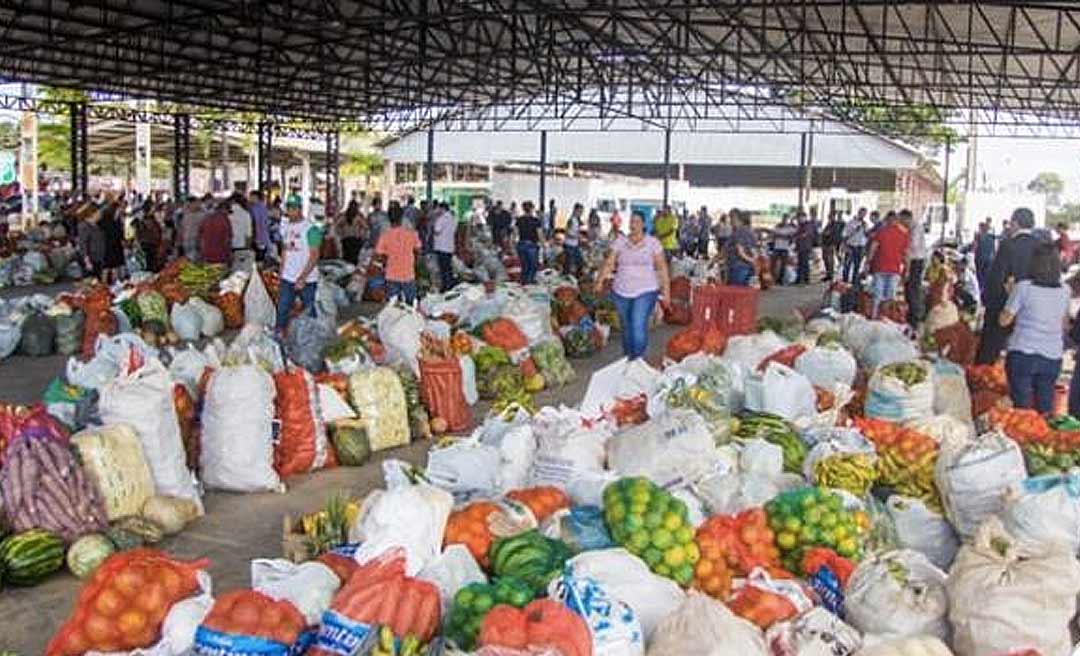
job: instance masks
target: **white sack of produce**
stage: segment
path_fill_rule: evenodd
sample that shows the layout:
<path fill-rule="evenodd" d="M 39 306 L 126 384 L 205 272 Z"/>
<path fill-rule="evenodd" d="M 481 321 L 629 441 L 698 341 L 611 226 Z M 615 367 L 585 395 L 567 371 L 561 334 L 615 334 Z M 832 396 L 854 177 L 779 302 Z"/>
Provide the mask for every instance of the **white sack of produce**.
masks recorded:
<path fill-rule="evenodd" d="M 547 485 L 564 486 L 580 472 L 603 472 L 605 463 L 605 446 L 612 433 L 611 427 L 606 421 L 588 422 L 580 412 L 566 407 L 555 408 L 549 406 L 541 409 L 533 418 L 532 426 L 537 446 L 531 473 L 531 482 L 533 486 Z"/>
<path fill-rule="evenodd" d="M 199 339 L 202 333 L 203 318 L 201 313 L 189 302 L 187 303 L 177 303 L 173 305 L 169 318 L 172 329 L 182 341 L 193 341 Z"/>
<path fill-rule="evenodd" d="M 1055 543 L 1072 553 L 1080 553 L 1080 474 L 1075 471 L 1067 475 L 1034 477 L 1025 480 L 1007 490 L 1004 508 L 1000 515 L 1005 529 L 1015 538 L 1021 549 L 1036 550 Z"/>
<path fill-rule="evenodd" d="M 725 402 L 731 414 L 739 412 L 745 407 L 745 380 L 748 373 L 743 367 L 725 358 L 699 352 L 688 356 L 678 363 L 667 368 L 662 372 L 665 376 L 670 372 L 675 376 L 692 375 L 696 383 L 717 393 Z"/>
<path fill-rule="evenodd" d="M 393 370 L 385 367 L 359 370 L 350 376 L 348 384 L 350 399 L 367 431 L 372 451 L 378 451 L 408 444 L 410 440 L 408 409 L 403 388 L 399 377 Z"/>
<path fill-rule="evenodd" d="M 1047 656 L 1068 656 L 1072 648 L 1069 623 L 1076 613 L 1077 595 L 1080 591 L 1080 564 L 1073 553 L 1051 543 L 1038 551 L 1023 550 L 1013 536 L 1009 535 L 995 516 L 979 527 L 971 544 L 961 548 L 950 571 L 947 586 L 950 603 L 949 618 L 952 628 L 952 645 L 957 656 L 998 656 L 1019 649 L 1030 649 Z"/>
<path fill-rule="evenodd" d="M 476 404 L 479 399 L 476 377 L 476 368 L 474 360 L 469 355 L 463 355 L 458 358 L 459 363 L 462 373 L 462 383 L 463 393 L 466 403 L 471 406 Z"/>
<path fill-rule="evenodd" d="M 901 334 L 897 333 L 876 338 L 867 345 L 860 355 L 860 361 L 869 370 L 873 370 L 883 366 L 905 362 L 916 359 L 920 356 L 919 350 L 914 342 Z"/>
<path fill-rule="evenodd" d="M 17 322 L 6 319 L 0 319 L 0 360 L 4 359 L 12 355 L 17 348 L 21 340 L 21 324 Z"/>
<path fill-rule="evenodd" d="M 511 300 L 506 306 L 504 311 L 505 315 L 512 318 L 514 322 L 527 338 L 530 346 L 535 345 L 543 341 L 553 338 L 553 334 L 551 326 L 551 319 L 550 304 L 538 302 L 526 296 L 520 296 Z"/>
<path fill-rule="evenodd" d="M 444 616 L 449 610 L 455 595 L 462 588 L 472 583 L 487 583 L 487 578 L 466 546 L 461 544 L 452 544 L 446 546 L 441 555 L 427 563 L 416 577 L 430 582 L 439 587 L 442 611 Z"/>
<path fill-rule="evenodd" d="M 70 384 L 100 391 L 118 375 L 122 364 L 130 362 L 131 352 L 143 360 L 152 359 L 158 357 L 158 350 L 148 345 L 138 335 L 129 332 L 110 336 L 99 334 L 95 343 L 95 354 L 91 360 L 84 363 L 75 356 L 68 359 L 65 376 Z"/>
<path fill-rule="evenodd" d="M 584 398 L 579 406 L 582 413 L 588 417 L 598 417 L 616 401 L 620 399 L 634 397 L 643 394 L 647 395 L 660 373 L 645 363 L 643 359 L 628 360 L 624 357 L 594 372 L 590 379 Z"/>
<path fill-rule="evenodd" d="M 201 510 L 201 501 L 191 473 L 186 468 L 186 458 L 173 399 L 173 381 L 159 360 L 152 358 L 134 370 L 123 372 L 103 389 L 99 401 L 99 412 L 103 424 L 127 424 L 134 429 L 140 440 L 154 480 L 156 494 L 188 498 L 198 503 Z"/>
<path fill-rule="evenodd" d="M 988 432 L 971 441 L 952 441 L 942 444 L 935 468 L 935 480 L 945 508 L 946 515 L 961 537 L 970 537 L 985 519 L 1002 511 L 1006 490 L 1028 478 L 1022 452 L 1015 442 L 999 432 Z"/>
<path fill-rule="evenodd" d="M 753 624 L 735 615 L 722 603 L 697 591 L 690 591 L 678 609 L 663 620 L 652 635 L 649 643 L 648 656 L 672 656 L 678 654 L 701 656 L 769 656 L 770 652 L 760 630 Z"/>
<path fill-rule="evenodd" d="M 246 323 L 232 342 L 227 348 L 217 349 L 217 345 L 224 346 L 220 339 L 215 339 L 212 343 L 218 352 L 218 358 L 225 364 L 245 364 L 250 363 L 257 364 L 272 373 L 279 373 L 286 367 L 280 342 L 276 339 L 272 330 L 264 326 L 257 324 Z"/>
<path fill-rule="evenodd" d="M 946 574 L 935 566 L 921 553 L 909 550 L 898 550 L 869 556 L 860 563 L 849 579 L 844 592 L 844 603 L 847 621 L 862 632 L 883 637 L 911 637 L 929 634 L 946 640 L 949 630 L 948 618 L 949 600 L 946 591 Z"/>
<path fill-rule="evenodd" d="M 951 524 L 941 515 L 926 507 L 922 500 L 916 498 L 894 495 L 889 497 L 886 503 L 886 511 L 895 526 L 899 547 L 923 553 L 935 566 L 946 571 L 953 561 L 959 546 L 959 540 Z"/>
<path fill-rule="evenodd" d="M 354 419 L 357 415 L 352 408 L 339 394 L 333 387 L 323 383 L 318 383 L 316 386 L 317 390 L 319 411 L 324 424 L 343 419 Z"/>
<path fill-rule="evenodd" d="M 973 420 L 972 415 L 972 404 L 969 387 L 967 383 L 965 370 L 960 365 L 940 357 L 934 363 L 935 392 L 934 405 L 935 413 L 951 417 L 970 426 Z"/>
<path fill-rule="evenodd" d="M 530 414 L 519 409 L 515 415 L 507 420 L 499 416 L 489 417 L 473 431 L 471 438 L 487 446 L 498 449 L 500 456 L 500 463 L 496 473 L 496 487 L 500 493 L 527 487 L 536 449 L 536 439 L 533 433 Z"/>
<path fill-rule="evenodd" d="M 953 652 L 939 639 L 930 636 L 922 636 L 910 638 L 890 639 L 875 642 L 871 645 L 869 638 L 866 646 L 856 652 L 855 656 L 954 656 Z"/>
<path fill-rule="evenodd" d="M 388 460 L 382 463 L 386 480 L 386 490 L 377 490 L 365 497 L 360 516 L 349 533 L 349 542 L 361 542 L 354 557 L 361 565 L 395 549 L 403 550 L 406 562 L 406 575 L 415 576 L 439 556 L 449 515 L 453 507 L 453 498 L 448 492 L 423 482 L 413 483 L 407 479 L 403 469 L 407 470 L 409 465 L 400 461 Z"/>
<path fill-rule="evenodd" d="M 769 627 L 765 635 L 766 642 L 775 656 L 850 656 L 858 650 L 862 642 L 861 634 L 835 615 L 821 607 L 816 607 L 790 620 L 779 622 Z"/>
<path fill-rule="evenodd" d="M 973 440 L 976 436 L 974 424 L 970 422 L 965 422 L 949 415 L 942 414 L 912 421 L 906 423 L 905 427 L 932 438 L 940 444 L 949 441 L 966 441 Z"/>
<path fill-rule="evenodd" d="M 314 560 L 299 564 L 282 559 L 256 559 L 251 561 L 251 588 L 277 600 L 284 600 L 292 603 L 312 627 L 319 624 L 323 613 L 328 609 L 334 595 L 342 585 L 340 578 L 327 566 Z"/>
<path fill-rule="evenodd" d="M 116 424 L 98 428 L 85 430 L 71 437 L 71 443 L 76 449 L 84 469 L 102 497 L 108 519 L 112 521 L 124 516 L 140 514 L 144 504 L 155 492 L 154 481 L 138 436 L 130 426 L 123 424 Z"/>
<path fill-rule="evenodd" d="M 751 375 L 746 381 L 746 407 L 756 412 L 768 412 L 790 420 L 794 420 L 816 414 L 816 394 L 810 381 L 806 376 L 776 361 L 769 363 L 764 373 L 760 375 Z"/>
<path fill-rule="evenodd" d="M 208 383 L 203 406 L 200 463 L 203 480 L 207 487 L 239 492 L 284 491 L 284 487 L 273 466 L 273 430 L 275 387 L 272 377 L 261 367 L 250 364 L 223 367 L 213 373 Z"/>
<path fill-rule="evenodd" d="M 620 476 L 646 476 L 658 485 L 665 487 L 678 482 L 692 482 L 710 472 L 714 467 L 717 457 L 715 444 L 703 418 L 693 410 L 673 409 L 660 416 L 649 420 L 642 424 L 625 428 L 609 439 L 606 446 L 608 468 Z"/>
<path fill-rule="evenodd" d="M 789 342 L 772 331 L 766 331 L 761 333 L 749 335 L 738 335 L 730 337 L 724 350 L 723 359 L 740 366 L 744 372 L 755 372 L 759 364 L 768 356 L 788 346 Z"/>
<path fill-rule="evenodd" d="M 420 348 L 420 336 L 426 327 L 426 321 L 420 313 L 412 309 L 396 303 L 389 303 L 376 315 L 376 324 L 378 337 L 386 349 L 389 363 L 405 363 L 418 377 L 420 373 L 417 356 Z"/>
<path fill-rule="evenodd" d="M 857 372 L 857 364 L 855 358 L 847 350 L 836 344 L 811 348 L 795 359 L 794 368 L 808 378 L 813 385 L 829 389 L 840 383 L 849 387 L 853 386 Z"/>
<path fill-rule="evenodd" d="M 204 371 L 212 362 L 210 357 L 205 353 L 195 348 L 191 343 L 180 349 L 172 348 L 168 351 L 171 358 L 169 364 L 168 371 L 175 383 L 182 384 L 193 398 L 198 398 L 198 384 Z"/>
<path fill-rule="evenodd" d="M 929 363 L 921 360 L 910 361 L 890 364 L 875 370 L 869 382 L 865 406 L 865 416 L 900 423 L 931 417 L 934 413 L 933 408 L 935 394 L 933 372 Z"/>
<path fill-rule="evenodd" d="M 195 297 L 189 301 L 189 305 L 197 311 L 201 318 L 201 332 L 204 337 L 214 337 L 224 331 L 224 319 L 221 310 L 199 298 Z"/>
<path fill-rule="evenodd" d="M 575 576 L 567 571 L 552 580 L 547 589 L 549 598 L 559 601 L 585 620 L 592 639 L 592 656 L 644 656 L 645 636 L 640 623 L 632 609 L 625 603 L 615 598 L 593 578 Z"/>
<path fill-rule="evenodd" d="M 276 309 L 254 262 L 251 268 L 251 274 L 243 296 L 244 314 L 244 324 L 251 324 L 260 325 L 267 328 L 274 328 L 276 320 Z"/>
<path fill-rule="evenodd" d="M 661 621 L 675 611 L 686 598 L 686 593 L 672 580 L 653 574 L 646 563 L 623 549 L 617 548 L 584 552 L 567 561 L 566 572 L 576 577 L 587 577 L 596 581 L 614 598 L 624 603 L 632 609 L 640 622 L 648 645 L 654 632 Z M 697 653 L 676 651 L 671 653 Z"/>
<path fill-rule="evenodd" d="M 444 447 L 435 447 L 429 451 L 425 475 L 432 484 L 452 493 L 466 495 L 474 493 L 493 495 L 496 490 L 501 456 L 498 449 L 477 443 L 471 440 L 463 440 Z"/>

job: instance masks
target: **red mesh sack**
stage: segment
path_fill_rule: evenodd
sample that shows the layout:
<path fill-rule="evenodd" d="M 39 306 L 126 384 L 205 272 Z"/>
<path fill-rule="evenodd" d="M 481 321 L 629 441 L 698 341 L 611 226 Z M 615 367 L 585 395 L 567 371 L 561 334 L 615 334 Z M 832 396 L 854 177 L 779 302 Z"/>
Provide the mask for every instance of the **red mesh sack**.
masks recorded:
<path fill-rule="evenodd" d="M 978 341 L 972 330 L 962 321 L 935 331 L 933 335 L 939 351 L 944 357 L 955 363 L 966 366 L 973 364 L 978 346 Z"/>
<path fill-rule="evenodd" d="M 200 444 L 200 430 L 195 403 L 185 385 L 178 383 L 173 386 L 173 399 L 185 453 L 187 467 L 192 470 L 198 471 L 199 456 L 201 451 Z"/>
<path fill-rule="evenodd" d="M 517 649 L 553 647 L 564 656 L 592 656 L 592 638 L 589 628 L 581 617 L 559 602 L 549 599 L 540 599 L 530 603 L 521 610 L 505 605 L 497 606 L 486 615 L 481 626 L 478 642 L 483 647 L 503 647 Z"/>
<path fill-rule="evenodd" d="M 455 432 L 464 430 L 470 427 L 472 423 L 471 409 L 465 399 L 463 385 L 463 375 L 459 361 L 455 359 L 419 359 L 421 397 L 432 419 L 441 418 L 447 422 L 448 430 Z"/>
<path fill-rule="evenodd" d="M 210 611 L 203 620 L 196 635 L 197 653 L 228 653 L 233 654 L 262 653 L 273 653 L 274 645 L 253 643 L 253 639 L 275 643 L 287 648 L 295 643 L 306 626 L 306 619 L 290 601 L 276 600 L 260 592 L 249 589 L 240 589 L 223 594 L 216 599 Z"/>
<path fill-rule="evenodd" d="M 125 651 L 151 646 L 160 640 L 161 626 L 172 605 L 197 593 L 200 589 L 196 573 L 210 565 L 208 560 L 185 562 L 173 559 L 163 552 L 153 549 L 138 549 L 113 554 L 100 566 L 80 590 L 73 613 L 53 637 L 46 649 L 46 656 L 80 656 L 88 651 L 108 652 Z"/>
<path fill-rule="evenodd" d="M 801 344 L 795 344 L 776 351 L 762 360 L 758 365 L 757 370 L 763 373 L 767 368 L 769 363 L 773 362 L 777 362 L 790 368 L 794 368 L 794 364 L 798 357 L 807 351 L 807 347 Z"/>
<path fill-rule="evenodd" d="M 488 344 L 502 349 L 508 353 L 513 353 L 529 347 L 528 338 L 512 320 L 500 317 L 486 322 L 481 328 L 482 339 Z"/>
<path fill-rule="evenodd" d="M 693 328 L 688 328 L 680 331 L 671 337 L 667 343 L 665 350 L 666 357 L 678 362 L 688 356 L 701 350 L 702 342 L 702 332 Z"/>
<path fill-rule="evenodd" d="M 320 468 L 325 464 L 327 452 L 326 430 L 318 410 L 317 390 L 312 375 L 302 368 L 290 368 L 274 375 L 276 415 L 281 424 L 280 435 L 274 449 L 274 468 L 282 478 Z"/>

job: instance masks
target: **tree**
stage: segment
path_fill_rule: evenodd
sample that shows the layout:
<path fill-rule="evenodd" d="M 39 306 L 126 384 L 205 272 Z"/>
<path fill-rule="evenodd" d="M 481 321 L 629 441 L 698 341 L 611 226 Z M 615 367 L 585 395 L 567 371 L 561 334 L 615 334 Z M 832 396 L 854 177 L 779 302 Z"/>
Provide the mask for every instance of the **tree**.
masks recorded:
<path fill-rule="evenodd" d="M 1076 224 L 1080 223 L 1080 203 L 1066 202 L 1056 211 L 1049 213 L 1049 218 L 1051 223 L 1056 224 L 1062 222 L 1069 224 Z"/>
<path fill-rule="evenodd" d="M 1027 186 L 1027 190 L 1037 193 L 1043 194 L 1046 198 L 1048 207 L 1061 207 L 1061 195 L 1064 190 L 1064 183 L 1060 175 L 1055 172 L 1048 171 L 1039 173 Z"/>

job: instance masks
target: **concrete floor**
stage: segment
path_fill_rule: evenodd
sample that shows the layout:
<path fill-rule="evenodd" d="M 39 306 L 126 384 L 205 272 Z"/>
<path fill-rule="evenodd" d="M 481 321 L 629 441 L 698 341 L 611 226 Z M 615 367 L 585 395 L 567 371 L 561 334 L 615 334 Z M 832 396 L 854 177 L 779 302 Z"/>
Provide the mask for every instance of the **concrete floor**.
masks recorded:
<path fill-rule="evenodd" d="M 428 443 L 414 443 L 400 449 L 379 453 L 369 464 L 359 468 L 342 468 L 289 479 L 286 494 L 235 494 L 211 491 L 205 498 L 206 515 L 160 545 L 178 558 L 210 558 L 214 589 L 219 592 L 250 585 L 250 559 L 279 557 L 282 519 L 285 514 L 297 515 L 318 508 L 329 495 L 342 489 L 359 497 L 382 484 L 381 462 L 386 458 L 398 458 L 423 466 Z M 27 589 L 9 588 L 0 591 L 0 651 L 7 650 L 25 656 L 42 654 L 46 643 L 70 612 L 80 583 L 71 574 L 57 574 L 42 585 Z M 63 357 L 36 358 L 15 357 L 0 363 L 0 402 L 30 403 L 39 399 L 49 380 L 63 370 Z M 590 373 L 620 357 L 617 340 L 589 359 L 571 361 L 579 376 L 574 384 L 538 395 L 537 405 L 577 404 L 584 395 Z M 758 315 L 788 318 L 795 309 L 816 303 L 822 296 L 821 285 L 795 288 L 775 288 L 763 294 Z M 664 324 L 651 333 L 649 361 L 659 361 L 668 338 L 677 330 Z M 478 419 L 484 409 L 475 408 Z"/>

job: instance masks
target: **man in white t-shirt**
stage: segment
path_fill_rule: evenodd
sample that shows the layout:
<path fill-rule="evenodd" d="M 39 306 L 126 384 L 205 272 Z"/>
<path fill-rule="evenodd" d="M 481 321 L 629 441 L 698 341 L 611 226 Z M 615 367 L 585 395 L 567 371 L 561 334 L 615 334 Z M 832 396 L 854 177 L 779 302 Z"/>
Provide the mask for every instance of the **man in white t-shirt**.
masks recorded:
<path fill-rule="evenodd" d="M 300 297 L 304 311 L 315 317 L 315 300 L 318 275 L 317 265 L 324 232 L 319 226 L 304 217 L 302 213 L 302 201 L 297 195 L 291 195 L 286 203 L 286 219 L 281 226 L 282 238 L 282 261 L 275 331 L 281 338 L 285 335 L 295 298 Z"/>
<path fill-rule="evenodd" d="M 239 194 L 234 194 L 230 200 L 230 209 L 229 220 L 232 233 L 232 240 L 231 247 L 233 251 L 249 248 L 253 235 L 253 223 L 251 215 L 243 205 L 242 198 Z"/>
<path fill-rule="evenodd" d="M 436 203 L 433 230 L 433 249 L 436 254 L 440 271 L 441 291 L 445 292 L 453 287 L 453 277 L 452 262 L 455 249 L 455 239 L 457 224 L 456 218 L 446 202 L 441 204 Z"/>

